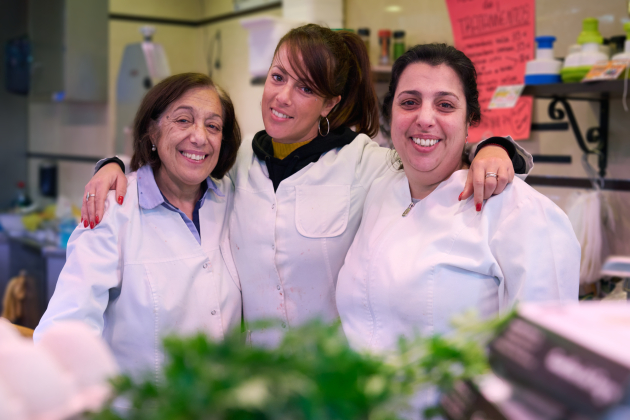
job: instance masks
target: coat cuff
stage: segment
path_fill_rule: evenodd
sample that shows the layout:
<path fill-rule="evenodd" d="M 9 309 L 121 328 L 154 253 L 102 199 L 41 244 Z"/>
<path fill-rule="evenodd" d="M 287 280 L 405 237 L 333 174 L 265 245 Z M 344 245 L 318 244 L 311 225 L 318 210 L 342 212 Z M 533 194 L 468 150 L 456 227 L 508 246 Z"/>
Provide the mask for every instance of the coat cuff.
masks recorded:
<path fill-rule="evenodd" d="M 94 174 L 95 174 L 104 166 L 110 163 L 117 163 L 120 167 L 124 174 L 125 170 L 125 165 L 122 160 L 115 156 L 116 157 L 105 158 L 98 161 L 95 166 Z"/>
<path fill-rule="evenodd" d="M 528 166 L 528 161 L 531 155 L 518 146 L 516 144 L 510 137 L 497 137 L 499 136 L 489 138 L 479 143 L 477 146 L 473 156 L 476 156 L 477 154 L 482 148 L 493 144 L 498 145 L 505 149 L 512 162 L 515 174 L 523 175 L 524 174 L 528 174 L 533 166 L 533 161 Z M 524 152 L 525 156 L 520 155 Z"/>

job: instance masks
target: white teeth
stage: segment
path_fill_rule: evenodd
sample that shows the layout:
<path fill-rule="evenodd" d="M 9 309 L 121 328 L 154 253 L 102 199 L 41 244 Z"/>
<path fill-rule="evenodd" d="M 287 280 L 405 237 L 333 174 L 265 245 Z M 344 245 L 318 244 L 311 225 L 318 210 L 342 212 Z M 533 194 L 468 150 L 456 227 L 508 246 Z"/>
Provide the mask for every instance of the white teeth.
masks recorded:
<path fill-rule="evenodd" d="M 184 152 L 180 152 L 182 155 L 188 158 L 193 160 L 200 161 L 204 160 L 206 156 L 204 155 L 200 155 L 192 154 Z"/>
<path fill-rule="evenodd" d="M 413 142 L 423 147 L 428 147 L 432 146 L 436 144 L 441 140 L 437 139 L 428 139 L 412 138 Z"/>
<path fill-rule="evenodd" d="M 292 118 L 287 115 L 277 112 L 276 110 L 272 109 L 272 113 L 277 116 L 281 118 L 286 118 L 284 119 Z"/>

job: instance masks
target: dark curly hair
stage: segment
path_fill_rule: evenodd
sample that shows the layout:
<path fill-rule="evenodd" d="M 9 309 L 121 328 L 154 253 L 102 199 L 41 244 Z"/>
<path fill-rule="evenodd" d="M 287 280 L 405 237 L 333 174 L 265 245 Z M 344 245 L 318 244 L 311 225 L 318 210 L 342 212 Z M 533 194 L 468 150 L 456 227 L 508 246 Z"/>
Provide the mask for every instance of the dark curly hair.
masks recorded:
<path fill-rule="evenodd" d="M 136 114 L 133 127 L 133 154 L 131 162 L 131 170 L 136 171 L 143 165 L 149 164 L 154 171 L 160 168 L 161 161 L 157 153 L 152 153 L 152 142 L 150 136 L 151 125 L 158 120 L 172 102 L 177 100 L 191 89 L 207 87 L 217 92 L 222 106 L 223 118 L 222 138 L 218 161 L 211 174 L 216 179 L 222 178 L 234 164 L 241 141 L 241 135 L 240 128 L 236 119 L 233 104 L 227 93 L 214 83 L 209 76 L 199 73 L 183 73 L 167 77 L 147 92 Z"/>

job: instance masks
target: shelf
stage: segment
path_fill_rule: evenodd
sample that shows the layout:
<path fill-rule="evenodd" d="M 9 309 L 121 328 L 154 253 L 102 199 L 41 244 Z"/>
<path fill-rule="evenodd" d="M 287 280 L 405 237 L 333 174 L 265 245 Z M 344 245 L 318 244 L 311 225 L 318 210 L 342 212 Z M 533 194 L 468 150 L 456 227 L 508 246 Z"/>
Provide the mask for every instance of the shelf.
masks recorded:
<path fill-rule="evenodd" d="M 610 100 L 622 98 L 625 80 L 614 80 L 583 83 L 564 83 L 541 85 L 527 85 L 522 94 L 543 99 L 551 99 L 548 109 L 548 116 L 555 121 L 560 121 L 566 118 L 581 150 L 586 154 L 592 154 L 598 156 L 598 172 L 601 179 L 606 176 L 607 161 Z M 583 135 L 569 102 L 576 100 L 599 102 L 599 126 L 587 129 L 585 135 Z"/>
<path fill-rule="evenodd" d="M 376 65 L 372 65 L 372 73 L 373 83 L 384 83 L 389 84 L 391 78 L 391 74 L 392 66 Z"/>
<path fill-rule="evenodd" d="M 622 98 L 624 89 L 624 80 L 616 80 L 612 81 L 603 81 L 584 83 L 563 83 L 540 85 L 526 85 L 522 95 L 533 96 L 537 98 L 557 98 L 559 97 L 574 100 L 581 100 L 596 101 Z"/>

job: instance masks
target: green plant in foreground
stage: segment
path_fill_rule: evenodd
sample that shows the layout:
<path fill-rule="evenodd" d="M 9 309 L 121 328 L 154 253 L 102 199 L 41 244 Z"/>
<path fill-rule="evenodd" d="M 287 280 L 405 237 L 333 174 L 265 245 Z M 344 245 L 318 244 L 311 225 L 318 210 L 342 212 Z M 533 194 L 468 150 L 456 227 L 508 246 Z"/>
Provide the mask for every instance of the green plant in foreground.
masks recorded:
<path fill-rule="evenodd" d="M 456 379 L 473 377 L 488 370 L 484 347 L 502 321 L 493 321 L 482 323 L 460 320 L 455 334 L 444 337 L 437 336 L 401 341 L 399 351 L 383 356 L 361 354 L 350 349 L 339 324 L 331 325 L 315 322 L 290 330 L 276 349 L 257 348 L 245 344 L 241 333 L 234 332 L 220 342 L 211 341 L 203 335 L 183 338 L 170 336 L 163 341 L 167 359 L 162 378 L 158 383 L 150 380 L 135 381 L 125 376 L 113 380 L 117 397 L 122 396 L 131 402 L 133 409 L 126 412 L 117 412 L 109 406 L 91 417 L 95 420 L 182 420 L 187 419 L 220 420 L 308 420 L 315 419 L 346 420 L 363 419 L 378 420 L 395 419 L 410 396 L 424 386 L 436 386 L 447 390 Z"/>

